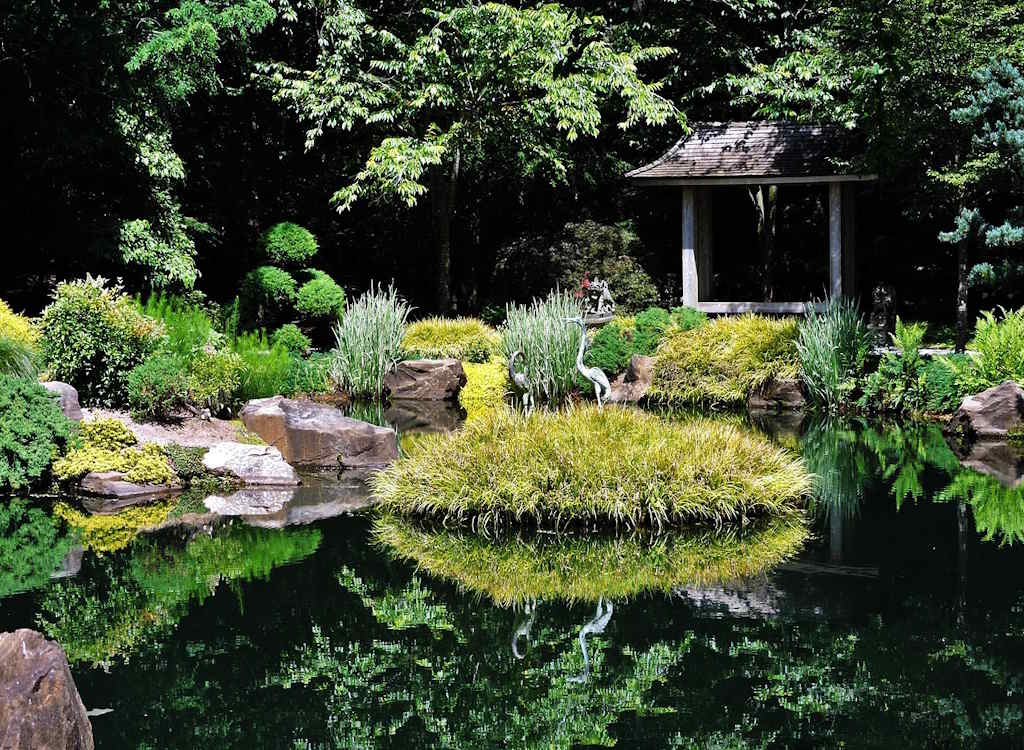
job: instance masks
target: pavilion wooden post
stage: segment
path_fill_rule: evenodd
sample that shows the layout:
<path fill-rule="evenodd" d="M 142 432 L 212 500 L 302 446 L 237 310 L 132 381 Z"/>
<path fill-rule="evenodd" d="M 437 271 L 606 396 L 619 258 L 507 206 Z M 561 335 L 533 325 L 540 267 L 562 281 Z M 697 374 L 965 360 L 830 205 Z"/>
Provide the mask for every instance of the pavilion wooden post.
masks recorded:
<path fill-rule="evenodd" d="M 829 182 L 828 211 L 829 221 L 828 232 L 829 266 L 830 278 L 829 293 L 832 298 L 840 298 L 843 293 L 842 202 L 842 185 L 838 182 Z"/>
<path fill-rule="evenodd" d="M 695 307 L 699 300 L 699 287 L 696 257 L 696 227 L 695 192 L 693 188 L 684 187 L 682 193 L 682 302 L 684 306 Z"/>
<path fill-rule="evenodd" d="M 852 299 L 856 299 L 856 224 L 857 218 L 856 207 L 857 185 L 853 183 L 844 183 L 842 187 L 842 252 L 843 256 L 842 271 L 842 288 L 843 296 Z"/>
<path fill-rule="evenodd" d="M 714 298 L 713 281 L 713 254 L 712 203 L 712 190 L 708 188 L 699 188 L 696 192 L 696 258 L 698 278 L 698 302 L 708 301 Z"/>

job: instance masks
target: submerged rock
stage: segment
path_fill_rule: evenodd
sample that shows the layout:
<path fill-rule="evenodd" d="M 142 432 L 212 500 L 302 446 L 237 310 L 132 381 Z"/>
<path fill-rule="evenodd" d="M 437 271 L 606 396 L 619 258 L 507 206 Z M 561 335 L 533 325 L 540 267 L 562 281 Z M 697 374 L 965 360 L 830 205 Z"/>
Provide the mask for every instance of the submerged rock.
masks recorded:
<path fill-rule="evenodd" d="M 41 383 L 43 387 L 59 396 L 59 406 L 67 418 L 74 421 L 82 421 L 83 414 L 80 404 L 77 390 L 69 384 L 57 381 L 50 381 Z"/>
<path fill-rule="evenodd" d="M 400 432 L 452 432 L 464 422 L 464 414 L 458 404 L 450 401 L 430 401 L 406 399 L 395 399 L 390 405 L 383 417 Z"/>
<path fill-rule="evenodd" d="M 274 447 L 233 442 L 222 442 L 214 445 L 204 454 L 203 463 L 206 469 L 215 474 L 229 477 L 247 485 L 299 485 L 299 478 L 294 468 L 283 459 L 281 451 Z"/>
<path fill-rule="evenodd" d="M 240 416 L 247 429 L 257 433 L 264 441 L 278 449 L 288 463 L 301 466 L 320 466 L 381 467 L 391 463 L 398 458 L 397 436 L 394 431 L 344 416 L 340 410 L 326 405 L 276 396 L 271 398 L 252 400 L 242 409 Z"/>
<path fill-rule="evenodd" d="M 385 387 L 392 399 L 412 399 L 434 401 L 454 400 L 466 382 L 466 376 L 460 360 L 454 359 L 424 359 L 401 362 L 384 380 Z"/>
<path fill-rule="evenodd" d="M 147 502 L 175 493 L 179 488 L 168 485 L 140 484 L 127 481 L 123 472 L 91 472 L 79 481 L 79 491 L 83 494 L 97 498 L 109 499 L 115 502 L 103 504 L 111 510 Z"/>
<path fill-rule="evenodd" d="M 11 633 L 0 633 L 0 747 L 6 750 L 93 750 L 94 744 L 91 726 L 83 703 L 72 678 L 65 653 L 57 643 L 46 639 L 37 631 L 22 629 Z"/>
<path fill-rule="evenodd" d="M 612 382 L 611 389 L 610 402 L 636 402 L 645 398 L 650 387 L 653 377 L 654 357 L 641 355 L 633 355 L 626 371 Z"/>
<path fill-rule="evenodd" d="M 1024 430 L 1024 388 L 1012 381 L 1007 381 L 979 393 L 965 398 L 953 419 L 953 425 L 961 430 L 965 436 L 971 439 L 992 440 L 1004 440 L 1013 432 Z"/>
<path fill-rule="evenodd" d="M 340 478 L 334 475 L 303 475 L 303 485 L 290 488 L 248 488 L 223 496 L 211 496 L 204 501 L 206 508 L 218 516 L 236 516 L 248 525 L 263 528 L 283 528 L 287 526 L 303 525 L 357 511 L 372 505 L 372 494 L 366 480 L 369 472 L 357 470 L 343 473 Z"/>
<path fill-rule="evenodd" d="M 800 380 L 794 379 L 773 379 L 762 388 L 749 396 L 747 400 L 747 408 L 751 411 L 777 411 L 798 410 L 804 408 L 806 401 Z"/>

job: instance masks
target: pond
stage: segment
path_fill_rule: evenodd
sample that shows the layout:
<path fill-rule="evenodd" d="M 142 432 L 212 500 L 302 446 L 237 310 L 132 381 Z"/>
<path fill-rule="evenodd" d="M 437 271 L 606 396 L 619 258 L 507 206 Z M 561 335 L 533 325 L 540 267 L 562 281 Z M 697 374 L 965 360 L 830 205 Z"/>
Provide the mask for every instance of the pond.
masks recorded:
<path fill-rule="evenodd" d="M 806 529 L 754 527 L 728 535 L 480 538 L 406 524 L 358 510 L 321 483 L 285 508 L 216 525 L 163 512 L 163 531 L 135 535 L 130 519 L 117 528 L 92 529 L 80 561 L 53 538 L 53 524 L 0 546 L 13 572 L 0 585 L 0 630 L 35 627 L 62 643 L 92 720 L 98 748 L 430 748 L 981 747 L 1021 746 L 1024 725 L 1024 493 L 962 466 L 935 427 L 855 423 L 802 426 L 759 425 L 781 443 L 801 452 L 821 481 Z M 691 575 L 688 563 L 713 556 L 721 567 Z M 43 517 L 26 506 L 22 527 Z M 33 560 L 46 560 L 57 572 L 33 570 Z"/>

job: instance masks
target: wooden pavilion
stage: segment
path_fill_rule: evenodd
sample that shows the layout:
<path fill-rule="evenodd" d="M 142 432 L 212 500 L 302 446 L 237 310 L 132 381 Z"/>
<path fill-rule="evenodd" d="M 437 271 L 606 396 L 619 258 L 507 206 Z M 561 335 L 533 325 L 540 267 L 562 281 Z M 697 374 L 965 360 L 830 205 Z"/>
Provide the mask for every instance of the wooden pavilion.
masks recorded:
<path fill-rule="evenodd" d="M 778 302 L 714 301 L 712 215 L 713 196 L 716 187 L 797 184 L 820 184 L 828 187 L 828 222 L 829 292 L 832 296 L 855 295 L 855 214 L 856 184 L 878 179 L 874 174 L 855 174 L 836 166 L 849 156 L 849 140 L 842 130 L 833 127 L 785 122 L 752 121 L 691 124 L 692 132 L 677 143 L 656 161 L 628 172 L 625 176 L 640 186 L 668 186 L 681 188 L 682 216 L 682 303 L 710 313 L 760 312 L 781 314 L 804 312 L 805 301 Z"/>

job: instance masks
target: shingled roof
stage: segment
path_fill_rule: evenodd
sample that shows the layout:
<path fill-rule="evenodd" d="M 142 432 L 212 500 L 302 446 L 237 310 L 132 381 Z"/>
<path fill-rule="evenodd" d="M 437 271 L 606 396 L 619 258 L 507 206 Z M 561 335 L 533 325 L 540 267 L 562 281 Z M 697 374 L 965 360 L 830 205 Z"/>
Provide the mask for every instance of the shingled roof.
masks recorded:
<path fill-rule="evenodd" d="M 805 181 L 855 181 L 875 179 L 875 175 L 854 174 L 836 165 L 851 156 L 852 141 L 846 132 L 836 127 L 779 121 L 741 121 L 724 123 L 691 123 L 692 131 L 656 161 L 628 172 L 627 177 L 646 184 L 720 184 L 774 181 L 792 182 Z"/>

